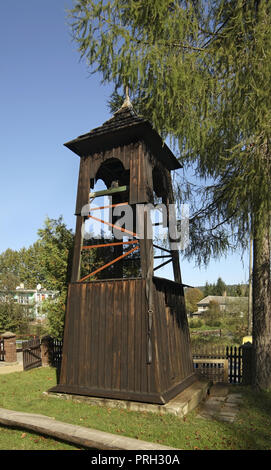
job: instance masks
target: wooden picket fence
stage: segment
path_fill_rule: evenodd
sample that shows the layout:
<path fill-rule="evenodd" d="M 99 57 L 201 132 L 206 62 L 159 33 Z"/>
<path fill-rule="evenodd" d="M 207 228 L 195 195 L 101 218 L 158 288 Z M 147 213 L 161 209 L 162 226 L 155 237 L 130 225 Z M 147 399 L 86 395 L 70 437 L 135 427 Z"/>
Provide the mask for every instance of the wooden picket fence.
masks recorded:
<path fill-rule="evenodd" d="M 241 346 L 237 347 L 229 346 L 211 346 L 207 346 L 193 347 L 192 352 L 194 366 L 195 370 L 214 382 L 226 382 L 236 384 L 242 384 L 243 358 L 243 350 Z M 39 339 L 29 342 L 23 345 L 24 359 L 24 366 L 26 369 L 39 366 L 41 365 L 40 358 L 40 350 Z M 62 351 L 63 341 L 51 337 L 50 346 L 50 364 L 60 370 L 62 355 Z"/>
<path fill-rule="evenodd" d="M 214 382 L 226 382 L 236 384 L 240 384 L 242 381 L 242 370 L 243 366 L 242 347 L 224 346 L 206 346 L 194 347 L 192 351 L 194 367 L 198 372 Z"/>
<path fill-rule="evenodd" d="M 29 341 L 25 341 L 22 343 L 23 363 L 23 370 L 27 370 L 42 366 L 41 349 L 40 342 L 40 338 L 38 337 L 36 338 L 30 339 Z"/>
<path fill-rule="evenodd" d="M 49 352 L 50 360 L 50 364 L 54 367 L 58 368 L 58 370 L 61 366 L 62 357 L 62 353 L 63 341 L 55 338 L 52 338 L 50 342 L 50 354 Z"/>
<path fill-rule="evenodd" d="M 196 370 L 214 382 L 226 382 L 236 384 L 240 384 L 242 381 L 242 368 L 243 364 L 242 357 L 242 347 L 224 346 L 217 345 L 219 346 L 208 346 L 194 347 L 192 352 L 194 365 Z M 62 354 L 62 349 L 63 341 L 52 338 L 50 350 L 50 363 L 55 367 L 59 368 L 61 364 Z"/>

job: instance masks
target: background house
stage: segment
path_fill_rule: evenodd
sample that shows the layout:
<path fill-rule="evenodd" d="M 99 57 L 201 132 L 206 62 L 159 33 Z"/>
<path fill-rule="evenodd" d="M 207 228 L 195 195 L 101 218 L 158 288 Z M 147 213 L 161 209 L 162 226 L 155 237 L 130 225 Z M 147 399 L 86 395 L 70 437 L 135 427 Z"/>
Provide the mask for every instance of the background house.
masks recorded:
<path fill-rule="evenodd" d="M 13 299 L 17 303 L 22 304 L 28 306 L 32 308 L 33 316 L 38 319 L 43 317 L 42 312 L 42 304 L 44 300 L 51 299 L 55 299 L 58 295 L 58 291 L 53 291 L 47 290 L 42 288 L 40 284 L 34 289 L 25 289 L 23 282 L 14 290 L 0 290 L 0 302 L 7 302 Z"/>
<path fill-rule="evenodd" d="M 237 297 L 227 296 L 226 294 L 222 296 L 216 296 L 210 295 L 204 298 L 197 303 L 197 311 L 193 312 L 192 316 L 199 316 L 204 314 L 209 308 L 211 303 L 214 303 L 218 305 L 220 311 L 222 312 L 229 308 L 238 302 L 241 302 L 248 301 L 248 297 Z"/>

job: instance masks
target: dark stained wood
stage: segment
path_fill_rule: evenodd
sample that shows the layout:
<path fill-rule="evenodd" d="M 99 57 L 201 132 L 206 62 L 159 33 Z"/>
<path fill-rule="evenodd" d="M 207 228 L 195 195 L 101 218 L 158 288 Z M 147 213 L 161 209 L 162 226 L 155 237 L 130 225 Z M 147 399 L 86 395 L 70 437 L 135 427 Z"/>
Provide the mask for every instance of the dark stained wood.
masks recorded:
<path fill-rule="evenodd" d="M 80 330 L 84 332 L 86 325 L 86 310 L 85 306 L 86 296 L 86 286 L 84 285 L 82 289 L 81 295 L 79 299 L 80 303 L 80 310 L 78 315 L 77 320 L 80 325 L 80 329 L 77 327 L 77 332 L 76 343 L 78 344 L 77 351 L 78 358 L 82 357 L 86 357 L 86 353 L 85 348 L 86 339 L 85 335 L 80 337 Z M 86 375 L 86 361 L 80 367 L 76 367 L 76 375 L 78 383 L 84 383 Z"/>
<path fill-rule="evenodd" d="M 90 179 L 95 179 L 98 172 L 103 163 L 112 158 L 118 159 L 122 163 L 125 170 L 130 170 L 130 163 L 131 153 L 133 149 L 135 144 L 131 144 L 125 147 L 120 145 L 118 146 L 113 146 L 111 149 L 92 154 L 88 158 L 90 162 L 90 171 L 89 175 Z"/>
<path fill-rule="evenodd" d="M 134 111 L 126 108 L 101 126 L 75 139 L 64 144 L 68 148 L 81 157 L 92 155 L 101 151 L 110 150 L 118 143 L 126 146 L 139 141 L 144 141 L 153 154 L 157 154 L 157 159 L 162 162 L 165 167 L 171 170 L 182 168 L 179 162 L 165 143 L 159 134 L 153 129 L 151 124 L 146 120 L 136 115 Z"/>
<path fill-rule="evenodd" d="M 80 163 L 79 175 L 78 182 L 77 197 L 75 213 L 77 215 L 81 215 L 81 211 L 84 205 L 88 204 L 89 202 L 90 180 L 90 163 L 91 165 L 90 157 L 83 157 L 85 158 L 81 158 Z"/>
<path fill-rule="evenodd" d="M 98 347 L 99 343 L 98 342 L 100 334 L 98 329 L 100 313 L 99 304 L 100 286 L 99 282 L 95 287 L 92 292 L 92 301 L 90 313 L 91 325 L 91 337 L 88 338 L 88 341 L 90 341 L 92 346 L 90 359 L 91 363 L 91 368 L 90 385 L 98 387 Z M 86 358 L 83 359 L 86 360 Z"/>
<path fill-rule="evenodd" d="M 37 367 L 41 367 L 42 365 L 41 348 L 40 338 L 38 337 L 39 338 L 34 338 L 22 343 L 23 366 L 24 371 L 25 370 L 29 370 Z"/>
<path fill-rule="evenodd" d="M 101 335 L 98 342 L 98 386 L 105 386 L 105 370 L 104 366 L 105 362 L 105 345 L 106 343 Z M 100 303 L 99 307 L 100 313 L 99 334 L 106 331 L 106 312 L 105 303 L 107 302 L 106 291 L 104 283 L 100 283 Z"/>
<path fill-rule="evenodd" d="M 150 365 L 147 360 L 148 306 L 146 294 L 146 279 L 101 280 L 90 283 L 72 283 L 69 287 L 69 306 L 66 319 L 61 377 L 60 382 L 53 390 L 69 393 L 85 394 L 108 397 L 112 392 L 112 398 L 162 403 L 166 401 L 166 396 L 182 388 L 182 383 L 189 377 L 193 380 L 193 364 L 184 360 L 187 341 L 186 317 L 184 305 L 180 311 L 181 303 L 178 303 L 178 284 L 154 277 L 153 284 L 153 320 L 151 333 L 152 359 Z"/>
<path fill-rule="evenodd" d="M 171 252 L 173 263 L 174 280 L 180 284 L 182 283 L 180 267 L 179 254 L 178 250 L 172 249 Z M 165 171 L 167 178 L 168 195 L 166 200 L 167 204 L 168 208 L 170 204 L 174 204 L 174 198 L 172 185 L 171 180 L 170 172 L 166 169 Z"/>
<path fill-rule="evenodd" d="M 127 283 L 128 282 L 124 282 L 122 288 L 123 288 L 122 323 L 121 333 L 120 340 L 121 344 L 120 345 L 120 368 L 121 372 L 120 379 L 120 389 L 127 390 L 128 386 L 128 369 L 129 365 L 127 360 L 128 356 L 128 320 L 129 306 L 130 300 L 128 296 L 128 289 L 129 287 Z"/>
<path fill-rule="evenodd" d="M 192 357 L 189 353 L 189 331 L 187 325 L 187 320 L 184 303 L 182 301 L 182 296 L 179 284 L 159 278 L 154 278 L 154 282 L 156 287 L 155 291 L 156 295 L 155 300 L 155 304 L 159 310 L 159 316 L 155 315 L 157 334 L 160 340 L 157 349 L 159 356 L 161 382 L 167 388 L 193 374 L 193 368 Z M 163 353 L 167 350 L 167 354 Z"/>
<path fill-rule="evenodd" d="M 113 312 L 114 310 L 113 319 L 113 355 L 112 372 L 113 370 L 112 377 L 112 389 L 120 389 L 120 344 L 121 324 L 120 317 L 122 313 L 122 304 L 121 306 L 122 296 L 120 291 L 119 293 L 119 288 L 122 289 L 122 286 L 118 286 L 118 284 L 114 282 L 113 287 Z"/>
<path fill-rule="evenodd" d="M 135 375 L 134 371 L 135 363 L 135 322 L 137 313 L 134 298 L 135 300 L 135 282 L 131 281 L 129 287 L 129 291 L 130 299 L 129 303 L 128 328 L 128 350 L 127 361 L 129 366 L 128 369 L 128 390 L 135 390 Z"/>
<path fill-rule="evenodd" d="M 132 108 L 123 108 L 103 125 L 65 145 L 81 156 L 76 207 L 77 220 L 75 237 L 71 283 L 69 287 L 65 322 L 62 365 L 59 383 L 52 391 L 102 397 L 142 401 L 163 404 L 195 379 L 185 307 L 178 251 L 168 250 L 172 257 L 175 282 L 153 277 L 153 242 L 146 230 L 151 225 L 149 211 L 144 210 L 141 214 L 145 232 L 139 236 L 138 267 L 138 277 L 123 278 L 127 272 L 122 256 L 125 247 L 115 240 L 112 259 L 105 264 L 110 271 L 109 279 L 94 280 L 95 265 L 89 276 L 80 277 L 82 238 L 81 231 L 84 218 L 81 211 L 84 205 L 89 203 L 90 192 L 96 180 L 101 178 L 109 190 L 113 181 L 118 181 L 118 185 L 127 187 L 126 192 L 115 192 L 112 198 L 112 205 L 126 202 L 133 208 L 134 216 L 132 235 L 136 232 L 136 209 L 154 201 L 154 193 L 167 205 L 174 203 L 170 171 L 179 168 L 180 164 L 159 136 L 144 119 L 137 117 Z M 109 224 L 116 221 L 112 212 Z M 113 259 L 118 260 L 115 264 L 110 263 Z"/>
<path fill-rule="evenodd" d="M 137 148 L 139 147 L 134 145 L 131 149 L 130 160 L 130 186 L 129 201 L 131 205 L 135 204 L 139 201 L 137 200 L 138 190 L 137 168 L 138 162 L 138 153 Z"/>
<path fill-rule="evenodd" d="M 153 195 L 153 176 L 152 172 L 153 170 L 154 160 L 148 148 L 144 142 L 142 144 L 142 149 L 144 165 L 144 184 L 145 188 L 144 188 L 148 202 L 153 203 L 154 198 Z"/>
<path fill-rule="evenodd" d="M 141 393 L 141 372 L 143 365 L 142 359 L 141 340 L 142 333 L 141 326 L 141 316 L 142 312 L 141 297 L 141 291 L 143 286 L 138 283 L 135 283 L 135 295 L 134 299 L 135 305 L 135 315 L 136 313 L 135 322 L 134 338 L 135 358 L 135 365 L 134 369 L 135 377 L 135 391 Z"/>
<path fill-rule="evenodd" d="M 82 232 L 82 226 L 84 222 L 84 217 L 80 216 L 82 215 L 77 215 L 76 222 L 76 227 L 74 243 L 73 252 L 73 259 L 72 268 L 71 281 L 73 282 L 77 282 L 80 278 L 81 253 L 81 249 L 83 241 Z"/>
<path fill-rule="evenodd" d="M 104 366 L 105 370 L 105 375 L 104 388 L 110 390 L 112 387 L 112 373 L 111 360 L 113 352 L 113 340 L 112 336 L 113 324 L 113 307 L 112 309 L 113 301 L 113 288 L 114 284 L 111 282 L 107 283 L 106 292 L 106 299 L 107 305 L 111 305 L 111 309 L 106 308 L 104 314 L 105 312 L 105 362 Z"/>

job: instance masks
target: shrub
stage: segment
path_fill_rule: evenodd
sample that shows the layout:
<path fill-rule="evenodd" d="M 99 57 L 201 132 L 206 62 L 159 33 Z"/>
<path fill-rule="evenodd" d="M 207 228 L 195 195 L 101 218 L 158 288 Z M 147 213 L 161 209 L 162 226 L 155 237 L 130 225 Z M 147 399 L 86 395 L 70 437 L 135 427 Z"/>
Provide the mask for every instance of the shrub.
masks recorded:
<path fill-rule="evenodd" d="M 190 328 L 199 328 L 204 324 L 203 320 L 199 319 L 194 319 L 196 320 L 191 320 L 189 323 Z"/>

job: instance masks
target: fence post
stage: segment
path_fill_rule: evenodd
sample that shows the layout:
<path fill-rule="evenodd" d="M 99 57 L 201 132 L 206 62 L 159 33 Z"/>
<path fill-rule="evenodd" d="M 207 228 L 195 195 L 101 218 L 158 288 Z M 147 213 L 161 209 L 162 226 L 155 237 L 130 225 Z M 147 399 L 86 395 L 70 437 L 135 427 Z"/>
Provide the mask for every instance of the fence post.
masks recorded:
<path fill-rule="evenodd" d="M 51 364 L 51 344 L 52 340 L 51 336 L 47 335 L 47 336 L 42 337 L 41 342 L 41 352 L 42 366 L 50 366 Z"/>
<path fill-rule="evenodd" d="M 5 333 L 1 335 L 3 340 L 3 345 L 5 354 L 4 359 L 5 362 L 14 363 L 12 362 L 17 362 L 16 341 L 16 334 L 15 334 L 11 332 L 5 332 Z"/>
<path fill-rule="evenodd" d="M 253 359 L 254 349 L 253 345 L 249 342 L 248 342 L 241 346 L 242 350 L 242 384 L 245 385 L 250 385 L 252 384 L 253 364 Z"/>

